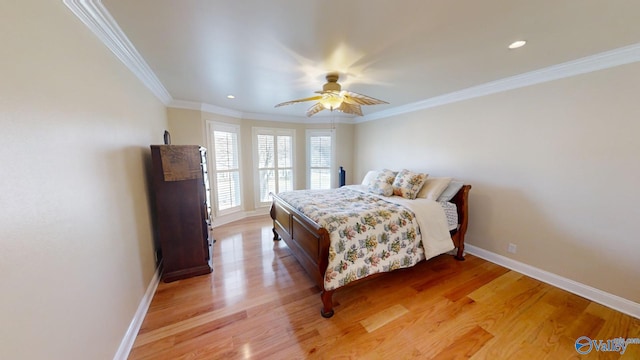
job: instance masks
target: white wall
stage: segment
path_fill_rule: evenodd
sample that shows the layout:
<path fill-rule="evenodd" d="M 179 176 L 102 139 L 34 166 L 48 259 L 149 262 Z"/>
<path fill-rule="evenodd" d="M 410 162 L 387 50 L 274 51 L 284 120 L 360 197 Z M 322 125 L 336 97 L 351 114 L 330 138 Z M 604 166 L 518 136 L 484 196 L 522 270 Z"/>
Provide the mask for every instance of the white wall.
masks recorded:
<path fill-rule="evenodd" d="M 368 169 L 384 168 L 423 170 L 435 176 L 454 176 L 472 185 L 470 196 L 470 222 L 467 239 L 468 243 L 633 301 L 640 304 L 640 226 L 638 222 L 640 218 L 640 141 L 637 136 L 640 132 L 640 63 L 636 63 L 596 72 L 370 122 L 357 124 L 355 134 L 355 150 L 356 178 L 362 178 Z M 506 253 L 509 242 L 517 244 L 517 255 Z"/>
<path fill-rule="evenodd" d="M 113 358 L 156 268 L 149 211 L 146 169 L 150 162 L 149 143 L 162 143 L 162 133 L 167 124 L 165 108 L 141 83 L 60 1 L 2 1 L 0 8 L 0 182 L 0 282 L 2 289 L 0 300 L 0 359 L 108 359 Z"/>

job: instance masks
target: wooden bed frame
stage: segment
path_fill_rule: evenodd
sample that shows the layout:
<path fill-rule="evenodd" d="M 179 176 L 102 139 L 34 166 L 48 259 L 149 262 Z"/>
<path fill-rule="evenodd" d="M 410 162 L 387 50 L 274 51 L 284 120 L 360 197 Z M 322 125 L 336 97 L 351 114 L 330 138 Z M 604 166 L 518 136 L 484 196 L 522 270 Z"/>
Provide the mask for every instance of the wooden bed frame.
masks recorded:
<path fill-rule="evenodd" d="M 334 313 L 333 309 L 332 296 L 337 289 L 328 291 L 324 289 L 324 277 L 328 264 L 330 240 L 328 231 L 294 208 L 276 195 L 273 195 L 273 201 L 270 212 L 273 223 L 274 242 L 283 238 L 295 257 L 321 290 L 321 298 L 323 305 L 321 315 L 326 318 L 331 317 Z M 460 261 L 464 260 L 463 254 L 464 250 L 464 239 L 468 223 L 468 195 L 471 185 L 464 185 L 451 201 L 457 205 L 459 229 L 451 231 L 452 240 L 457 250 L 457 254 L 453 257 Z"/>

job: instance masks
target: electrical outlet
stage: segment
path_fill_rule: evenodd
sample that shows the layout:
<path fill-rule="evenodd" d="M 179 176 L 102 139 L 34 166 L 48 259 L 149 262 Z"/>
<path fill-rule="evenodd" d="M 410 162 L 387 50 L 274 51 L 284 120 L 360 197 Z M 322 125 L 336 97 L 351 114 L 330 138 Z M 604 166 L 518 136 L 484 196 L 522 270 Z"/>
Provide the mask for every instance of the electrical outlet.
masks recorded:
<path fill-rule="evenodd" d="M 510 253 L 515 254 L 517 251 L 517 245 L 512 243 L 509 243 L 507 251 Z"/>

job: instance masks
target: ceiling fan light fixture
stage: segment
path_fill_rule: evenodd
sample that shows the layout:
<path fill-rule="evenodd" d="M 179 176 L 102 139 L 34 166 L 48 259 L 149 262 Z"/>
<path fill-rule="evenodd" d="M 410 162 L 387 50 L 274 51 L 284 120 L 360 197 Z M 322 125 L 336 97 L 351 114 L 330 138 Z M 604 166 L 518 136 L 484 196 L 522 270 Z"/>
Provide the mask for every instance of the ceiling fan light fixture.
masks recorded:
<path fill-rule="evenodd" d="M 327 93 L 322 95 L 322 97 L 319 101 L 323 106 L 325 109 L 330 110 L 334 110 L 340 107 L 345 99 L 340 94 L 332 93 Z"/>
<path fill-rule="evenodd" d="M 307 118 L 325 109 L 331 111 L 336 110 L 341 112 L 358 116 L 363 116 L 361 108 L 361 105 L 387 104 L 387 102 L 370 97 L 369 96 L 346 90 L 342 90 L 340 84 L 337 83 L 338 77 L 338 73 L 329 73 L 326 77 L 327 83 L 323 85 L 323 90 L 314 92 L 318 95 L 305 98 L 288 101 L 274 105 L 277 107 L 299 103 L 309 101 L 317 101 L 306 112 Z"/>

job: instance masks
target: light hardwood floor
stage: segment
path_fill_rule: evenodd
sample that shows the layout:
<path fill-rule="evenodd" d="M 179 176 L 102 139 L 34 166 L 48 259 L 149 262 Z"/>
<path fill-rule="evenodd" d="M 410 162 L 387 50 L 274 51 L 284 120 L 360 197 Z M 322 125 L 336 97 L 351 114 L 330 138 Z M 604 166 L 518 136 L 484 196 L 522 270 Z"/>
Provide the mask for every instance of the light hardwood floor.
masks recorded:
<path fill-rule="evenodd" d="M 130 355 L 130 359 L 404 359 L 412 358 L 425 359 L 558 359 L 575 358 L 640 359 L 640 345 L 629 345 L 625 353 L 593 351 L 584 357 L 575 351 L 575 340 L 584 335 L 597 341 L 618 338 L 640 338 L 640 320 L 634 318 L 471 255 L 462 263 L 447 255 L 442 255 L 409 269 L 400 270 L 338 290 L 333 296 L 335 315 L 328 320 L 320 316 L 321 303 L 318 289 L 307 276 L 283 242 L 274 242 L 270 218 L 263 215 L 216 228 L 212 274 L 159 285 Z"/>

